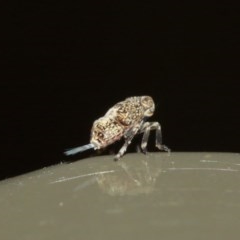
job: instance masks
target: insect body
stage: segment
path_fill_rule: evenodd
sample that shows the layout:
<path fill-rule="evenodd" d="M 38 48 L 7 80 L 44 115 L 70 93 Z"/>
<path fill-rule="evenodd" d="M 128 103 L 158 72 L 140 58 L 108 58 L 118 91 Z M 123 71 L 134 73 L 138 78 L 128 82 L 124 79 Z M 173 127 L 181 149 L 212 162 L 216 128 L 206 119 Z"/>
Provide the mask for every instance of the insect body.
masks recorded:
<path fill-rule="evenodd" d="M 157 122 L 146 122 L 147 118 L 153 115 L 155 109 L 155 105 L 153 99 L 149 96 L 141 96 L 139 97 L 130 97 L 121 102 L 117 103 L 111 108 L 108 111 L 103 117 L 101 117 L 94 122 L 91 131 L 91 139 L 89 144 L 71 149 L 66 151 L 65 154 L 68 155 L 76 154 L 76 153 L 84 151 L 91 148 L 98 149 L 104 148 L 109 145 L 124 137 L 125 143 L 119 151 L 115 158 L 117 160 L 123 156 L 126 151 L 128 146 L 131 142 L 133 138 L 136 134 L 143 133 L 143 136 L 141 146 L 142 151 L 146 153 L 147 142 L 149 137 L 150 130 L 156 130 L 156 147 L 162 150 L 167 151 L 171 151 L 164 145 L 162 145 L 162 137 L 160 124 Z"/>

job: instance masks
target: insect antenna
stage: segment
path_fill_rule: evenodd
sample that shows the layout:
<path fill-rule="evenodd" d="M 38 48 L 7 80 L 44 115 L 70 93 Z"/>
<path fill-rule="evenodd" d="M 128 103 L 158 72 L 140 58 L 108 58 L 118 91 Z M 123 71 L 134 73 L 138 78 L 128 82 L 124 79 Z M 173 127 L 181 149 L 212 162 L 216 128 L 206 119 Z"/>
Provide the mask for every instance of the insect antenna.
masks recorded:
<path fill-rule="evenodd" d="M 68 155 L 73 155 L 77 153 L 82 152 L 95 147 L 94 145 L 90 143 L 90 144 L 85 145 L 78 147 L 70 149 L 64 152 L 65 155 L 70 156 Z"/>

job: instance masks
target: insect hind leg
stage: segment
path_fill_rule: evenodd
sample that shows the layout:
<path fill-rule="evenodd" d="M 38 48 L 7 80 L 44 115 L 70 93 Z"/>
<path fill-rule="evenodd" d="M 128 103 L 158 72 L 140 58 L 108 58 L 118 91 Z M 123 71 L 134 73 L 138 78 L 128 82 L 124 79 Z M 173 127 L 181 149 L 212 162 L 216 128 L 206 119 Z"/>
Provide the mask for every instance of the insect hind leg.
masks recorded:
<path fill-rule="evenodd" d="M 165 151 L 170 152 L 170 149 L 166 146 L 162 144 L 162 136 L 161 127 L 159 123 L 157 122 L 145 122 L 142 126 L 140 130 L 140 134 L 141 133 L 143 132 L 143 136 L 141 146 L 141 148 L 144 154 L 145 153 L 147 152 L 147 144 L 149 137 L 150 132 L 151 130 L 155 130 L 156 132 L 156 137 L 155 144 L 158 149 Z"/>
<path fill-rule="evenodd" d="M 116 155 L 115 154 L 114 160 L 116 161 L 120 159 L 124 154 L 126 152 L 128 145 L 132 142 L 127 140 L 126 140 L 124 144 Z"/>
<path fill-rule="evenodd" d="M 133 138 L 136 134 L 139 128 L 134 128 L 136 129 L 131 129 L 125 136 L 125 140 L 124 144 L 119 151 L 118 154 L 115 155 L 114 160 L 116 161 L 120 159 L 124 154 L 126 152 L 127 148 L 131 142 Z"/>

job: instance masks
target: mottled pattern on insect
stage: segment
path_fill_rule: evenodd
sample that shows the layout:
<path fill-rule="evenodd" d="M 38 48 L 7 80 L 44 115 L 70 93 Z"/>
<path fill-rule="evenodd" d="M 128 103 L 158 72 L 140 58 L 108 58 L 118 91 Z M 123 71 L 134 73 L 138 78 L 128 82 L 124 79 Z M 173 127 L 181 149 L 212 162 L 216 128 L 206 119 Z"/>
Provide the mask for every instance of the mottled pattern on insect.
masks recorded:
<path fill-rule="evenodd" d="M 121 102 L 118 103 L 108 110 L 106 114 L 98 119 L 94 122 L 91 131 L 91 135 L 90 144 L 74 148 L 66 151 L 65 154 L 70 155 L 80 152 L 84 151 L 91 148 L 97 149 L 101 149 L 119 140 L 123 137 L 125 140 L 124 144 L 115 157 L 116 161 L 117 160 L 122 157 L 126 151 L 128 146 L 131 142 L 133 138 L 136 134 L 143 133 L 143 136 L 141 144 L 141 148 L 144 154 L 147 152 L 147 144 L 149 136 L 151 130 L 156 130 L 156 147 L 161 150 L 166 151 L 171 151 L 164 145 L 162 145 L 162 137 L 160 124 L 157 122 L 146 122 L 146 119 L 151 116 L 152 116 L 155 110 L 155 105 L 153 99 L 149 96 L 140 96 L 138 97 L 130 97 Z"/>

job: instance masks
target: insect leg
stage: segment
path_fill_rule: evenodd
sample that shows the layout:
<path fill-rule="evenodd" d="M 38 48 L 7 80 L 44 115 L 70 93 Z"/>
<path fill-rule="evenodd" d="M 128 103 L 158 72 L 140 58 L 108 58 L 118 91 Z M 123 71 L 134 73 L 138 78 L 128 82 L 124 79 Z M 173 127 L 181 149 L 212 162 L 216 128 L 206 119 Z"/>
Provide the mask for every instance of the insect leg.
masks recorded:
<path fill-rule="evenodd" d="M 145 122 L 142 126 L 141 130 L 139 131 L 144 133 L 143 135 L 141 147 L 144 153 L 146 153 L 146 149 L 147 143 L 149 136 L 150 130 L 156 130 L 156 143 L 155 143 L 157 148 L 164 151 L 170 152 L 170 149 L 166 146 L 162 144 L 162 136 L 161 127 L 159 123 L 157 122 Z"/>
<path fill-rule="evenodd" d="M 126 151 L 128 146 L 131 142 L 131 139 L 129 138 L 128 137 L 125 141 L 124 145 L 122 146 L 117 155 L 115 155 L 114 160 L 118 160 L 123 156 Z"/>
<path fill-rule="evenodd" d="M 161 150 L 165 151 L 170 152 L 170 149 L 166 146 L 162 144 L 162 133 L 160 124 L 157 122 L 153 122 L 152 125 L 152 129 L 156 129 L 156 147 L 160 149 Z"/>
<path fill-rule="evenodd" d="M 138 130 L 136 127 L 135 129 L 131 129 L 125 136 L 125 142 L 124 144 L 119 151 L 117 155 L 115 155 L 114 160 L 118 160 L 123 156 L 126 151 L 128 146 L 131 142 L 133 138 Z"/>
<path fill-rule="evenodd" d="M 144 132 L 141 144 L 141 148 L 143 153 L 146 154 L 147 150 L 147 144 L 151 128 L 151 124 L 149 122 L 145 122 L 142 126 L 141 132 Z"/>

